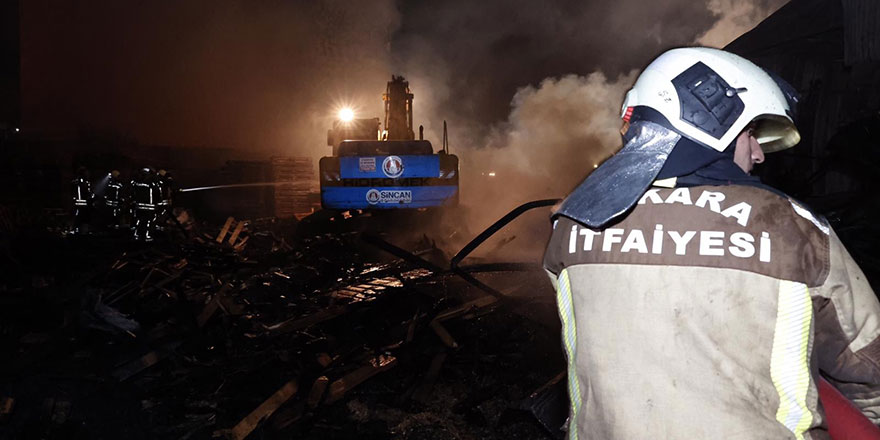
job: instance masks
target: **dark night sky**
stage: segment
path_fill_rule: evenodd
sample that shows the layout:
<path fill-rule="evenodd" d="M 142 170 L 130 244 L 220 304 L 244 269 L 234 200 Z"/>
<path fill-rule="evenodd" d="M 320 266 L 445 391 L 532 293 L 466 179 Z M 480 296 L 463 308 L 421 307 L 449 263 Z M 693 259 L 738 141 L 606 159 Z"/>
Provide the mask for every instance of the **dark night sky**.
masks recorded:
<path fill-rule="evenodd" d="M 555 92 L 563 102 L 567 96 L 598 96 L 590 90 L 612 87 L 603 99 L 590 105 L 613 114 L 632 76 L 625 76 L 668 47 L 693 44 L 714 27 L 702 41 L 722 45 L 783 4 L 784 0 L 709 0 L 705 3 L 682 0 L 553 1 L 540 3 L 522 0 L 486 1 L 268 1 L 192 0 L 176 2 L 100 0 L 81 2 L 70 0 L 22 0 L 22 99 L 23 127 L 32 132 L 61 135 L 83 131 L 124 134 L 146 144 L 227 146 L 251 151 L 319 155 L 327 152 L 323 140 L 334 110 L 342 101 L 358 105 L 362 116 L 381 116 L 380 95 L 391 73 L 406 75 L 416 96 L 416 123 L 425 124 L 430 138 L 436 137 L 443 118 L 450 120 L 451 138 L 466 147 L 508 144 L 510 135 L 532 115 L 549 116 L 544 112 L 516 112 L 551 87 L 566 85 L 572 90 Z M 557 109 L 578 104 L 555 103 Z"/>

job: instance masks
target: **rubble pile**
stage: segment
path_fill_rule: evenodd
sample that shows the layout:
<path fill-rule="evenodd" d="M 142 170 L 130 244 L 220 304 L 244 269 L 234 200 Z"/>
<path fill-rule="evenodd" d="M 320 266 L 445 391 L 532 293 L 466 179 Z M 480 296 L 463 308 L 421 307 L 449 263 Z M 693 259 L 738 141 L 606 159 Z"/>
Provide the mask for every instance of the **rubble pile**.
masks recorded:
<path fill-rule="evenodd" d="M 79 262 L 33 277 L 31 286 L 4 285 L 0 294 L 4 303 L 2 336 L 4 357 L 0 387 L 0 438 L 462 438 L 544 439 L 561 437 L 566 408 L 560 373 L 564 367 L 552 293 L 543 273 L 499 264 L 445 270 L 436 264 L 443 252 L 432 248 L 410 253 L 380 236 L 357 232 L 339 232 L 295 239 L 274 220 L 242 221 L 230 219 L 221 226 L 197 228 L 189 221 L 152 245 L 124 243 L 113 237 L 54 238 L 36 246 L 55 249 L 55 260 L 75 255 Z"/>

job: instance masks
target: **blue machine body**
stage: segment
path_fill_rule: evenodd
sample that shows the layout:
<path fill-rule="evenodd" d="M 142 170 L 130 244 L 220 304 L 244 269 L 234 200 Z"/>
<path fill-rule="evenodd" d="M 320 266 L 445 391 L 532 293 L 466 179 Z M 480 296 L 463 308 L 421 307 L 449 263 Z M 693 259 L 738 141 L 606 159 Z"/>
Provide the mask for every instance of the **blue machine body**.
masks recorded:
<path fill-rule="evenodd" d="M 435 154 L 428 141 L 345 141 L 340 144 L 334 156 L 322 157 L 319 164 L 322 208 L 327 209 L 402 209 L 425 208 L 457 205 L 459 192 L 458 157 L 442 152 Z"/>

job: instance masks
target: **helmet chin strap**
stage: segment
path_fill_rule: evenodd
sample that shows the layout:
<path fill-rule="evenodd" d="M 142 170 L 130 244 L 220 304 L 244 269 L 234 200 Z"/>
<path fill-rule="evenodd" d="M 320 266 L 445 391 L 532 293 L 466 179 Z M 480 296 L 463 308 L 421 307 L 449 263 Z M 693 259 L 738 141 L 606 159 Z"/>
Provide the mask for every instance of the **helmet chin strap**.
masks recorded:
<path fill-rule="evenodd" d="M 681 138 L 680 134 L 655 122 L 644 120 L 630 122 L 626 143 L 620 151 L 606 161 L 586 178 L 561 204 L 554 216 L 562 215 L 573 219 L 592 228 L 600 228 L 635 205 L 644 192 L 656 178 L 673 149 Z"/>

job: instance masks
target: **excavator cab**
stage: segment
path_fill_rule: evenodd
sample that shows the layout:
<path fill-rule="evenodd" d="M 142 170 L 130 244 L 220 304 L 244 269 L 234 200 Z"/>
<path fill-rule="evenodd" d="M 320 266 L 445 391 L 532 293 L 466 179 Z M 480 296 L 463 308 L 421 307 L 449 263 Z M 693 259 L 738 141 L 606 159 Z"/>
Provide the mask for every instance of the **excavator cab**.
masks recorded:
<path fill-rule="evenodd" d="M 421 128 L 419 139 L 415 139 L 412 127 L 412 93 L 403 77 L 393 76 L 382 99 L 385 103 L 385 131 L 379 130 L 379 119 L 356 119 L 345 113 L 328 133 L 328 145 L 334 148 L 332 156 L 322 157 L 319 163 L 322 208 L 327 209 L 402 209 L 425 208 L 457 205 L 459 196 L 459 165 L 457 157 L 448 153 L 445 123 L 443 148 L 436 153 L 431 143 L 423 138 Z"/>

